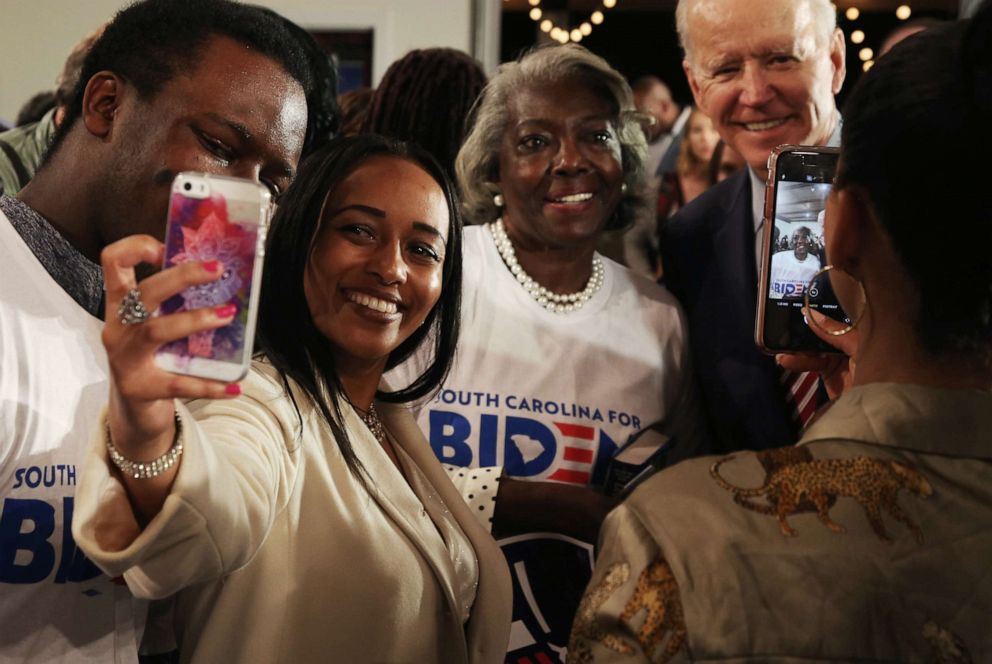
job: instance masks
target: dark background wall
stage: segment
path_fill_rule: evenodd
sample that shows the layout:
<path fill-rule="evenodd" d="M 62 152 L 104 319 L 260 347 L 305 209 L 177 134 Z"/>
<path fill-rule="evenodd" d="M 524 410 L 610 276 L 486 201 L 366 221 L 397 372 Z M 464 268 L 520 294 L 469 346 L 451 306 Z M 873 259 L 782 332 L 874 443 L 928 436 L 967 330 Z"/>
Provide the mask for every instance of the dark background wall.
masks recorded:
<path fill-rule="evenodd" d="M 691 102 L 691 94 L 681 67 L 682 54 L 678 45 L 673 11 L 609 11 L 603 24 L 594 27 L 592 34 L 582 40 L 581 44 L 603 57 L 630 80 L 644 74 L 655 74 L 669 85 L 676 99 L 683 103 Z M 891 11 L 879 12 L 862 12 L 856 21 L 849 21 L 841 14 L 838 23 L 847 37 L 855 28 L 866 32 L 866 41 L 858 46 L 847 40 L 847 77 L 839 99 L 840 103 L 863 72 L 862 63 L 858 56 L 860 49 L 867 46 L 876 52 L 887 34 L 902 23 Z M 517 11 L 504 11 L 502 18 L 501 61 L 513 60 L 522 52 L 534 46 L 543 35 L 525 10 Z M 915 10 L 910 20 L 925 17 L 951 20 L 956 17 L 956 10 Z M 570 16 L 573 26 L 587 18 L 589 12 L 573 12 Z"/>

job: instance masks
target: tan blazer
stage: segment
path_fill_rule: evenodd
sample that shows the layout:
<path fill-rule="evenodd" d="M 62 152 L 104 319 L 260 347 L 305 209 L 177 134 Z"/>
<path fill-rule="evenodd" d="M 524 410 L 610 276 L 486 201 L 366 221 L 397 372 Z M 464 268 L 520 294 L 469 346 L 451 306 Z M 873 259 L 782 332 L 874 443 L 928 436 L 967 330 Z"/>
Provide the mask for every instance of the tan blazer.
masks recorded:
<path fill-rule="evenodd" d="M 395 441 L 404 473 L 399 472 L 350 406 L 343 409 L 345 427 L 368 478 L 366 484 L 348 470 L 327 425 L 295 386 L 299 415 L 271 367 L 257 363 L 243 384 L 243 396 L 231 401 L 199 401 L 180 407 L 185 449 L 175 483 L 159 515 L 141 531 L 136 524 L 123 489 L 107 462 L 102 432 L 95 436 L 77 494 L 73 528 L 79 545 L 108 575 L 122 574 L 136 596 L 155 599 L 175 595 L 174 630 L 184 662 L 500 662 L 505 651 L 511 614 L 511 585 L 506 565 L 495 543 L 469 512 L 403 406 L 378 405 L 384 423 Z"/>
<path fill-rule="evenodd" d="M 686 461 L 645 482 L 607 518 L 600 535 L 601 555 L 575 620 L 568 655 L 571 662 L 718 662 L 722 663 L 977 662 L 992 662 L 992 574 L 992 392 L 973 390 L 943 390 L 916 385 L 872 384 L 850 389 L 805 432 L 798 446 Z"/>

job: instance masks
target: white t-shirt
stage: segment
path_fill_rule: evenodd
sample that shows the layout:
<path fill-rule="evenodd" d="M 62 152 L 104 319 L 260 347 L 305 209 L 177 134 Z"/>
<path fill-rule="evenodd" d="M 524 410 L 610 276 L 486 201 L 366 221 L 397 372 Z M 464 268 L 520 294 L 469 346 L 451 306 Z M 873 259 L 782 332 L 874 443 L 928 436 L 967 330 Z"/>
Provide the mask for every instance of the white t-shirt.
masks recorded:
<path fill-rule="evenodd" d="M 684 319 L 674 297 L 656 283 L 604 258 L 604 285 L 580 310 L 566 314 L 550 313 L 534 301 L 509 272 L 496 249 L 488 225 L 465 228 L 463 256 L 464 281 L 460 338 L 453 367 L 439 395 L 421 407 L 416 416 L 436 455 L 445 464 L 474 514 L 489 527 L 501 470 L 515 478 L 587 485 L 602 482 L 607 463 L 630 436 L 652 425 L 672 440 L 669 462 L 703 451 L 701 422 L 689 365 Z M 515 580 L 512 627 L 507 661 L 563 661 L 569 626 L 592 565 L 591 546 L 556 533 L 530 533 L 504 539 L 499 542 Z M 426 359 L 420 355 L 392 372 L 388 383 L 396 388 L 410 384 Z"/>
<path fill-rule="evenodd" d="M 70 532 L 74 495 L 86 449 L 108 391 L 106 357 L 100 341 L 102 322 L 88 314 L 53 280 L 0 211 L 0 455 L 0 662 L 137 662 L 137 645 L 144 619 L 145 603 L 134 600 L 125 585 L 111 582 L 77 547 Z"/>
<path fill-rule="evenodd" d="M 509 272 L 496 249 L 488 225 L 465 228 L 462 324 L 455 362 L 441 392 L 418 411 L 418 421 L 439 459 L 446 464 L 471 468 L 502 466 L 509 477 L 589 485 L 618 447 L 632 435 L 658 422 L 663 433 L 673 437 L 672 461 L 695 453 L 701 442 L 700 419 L 689 369 L 685 327 L 678 303 L 664 288 L 603 257 L 605 276 L 603 287 L 579 310 L 565 315 L 549 312 L 534 301 Z M 391 372 L 389 383 L 397 387 L 410 383 L 424 363 L 420 356 Z"/>
<path fill-rule="evenodd" d="M 819 259 L 813 253 L 808 253 L 805 259 L 801 260 L 797 259 L 791 249 L 773 254 L 771 261 L 769 296 L 773 299 L 790 298 L 802 298 L 809 283 L 821 267 Z"/>

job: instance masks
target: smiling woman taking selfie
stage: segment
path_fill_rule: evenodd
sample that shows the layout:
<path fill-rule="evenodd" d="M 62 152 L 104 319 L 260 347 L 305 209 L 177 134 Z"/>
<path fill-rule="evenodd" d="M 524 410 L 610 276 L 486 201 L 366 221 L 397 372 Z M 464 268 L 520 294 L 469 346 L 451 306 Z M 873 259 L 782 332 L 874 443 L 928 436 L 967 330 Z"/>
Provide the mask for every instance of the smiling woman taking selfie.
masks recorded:
<path fill-rule="evenodd" d="M 242 386 L 171 374 L 156 368 L 152 357 L 160 344 L 228 323 L 223 311 L 206 309 L 152 318 L 137 325 L 109 319 L 104 336 L 113 379 L 105 426 L 87 464 L 76 506 L 75 536 L 88 555 L 112 576 L 120 574 L 139 597 L 160 598 L 176 593 L 175 630 L 182 662 L 288 661 L 496 662 L 501 658 L 509 624 L 509 586 L 505 567 L 490 537 L 473 519 L 401 404 L 434 391 L 449 367 L 458 328 L 460 227 L 451 187 L 435 161 L 420 150 L 367 134 L 335 141 L 306 160 L 271 224 L 261 296 L 257 359 Z M 121 298 L 135 285 L 133 265 L 160 262 L 163 246 L 148 236 L 134 236 L 111 246 L 102 256 L 109 299 Z M 218 266 L 188 262 L 137 283 L 143 305 L 150 310 L 175 292 L 218 278 Z M 381 374 L 422 346 L 431 361 L 410 387 L 394 393 L 382 389 Z M 176 462 L 156 476 L 136 479 L 117 472 L 106 453 L 111 443 L 124 458 L 138 462 L 157 458 L 182 446 Z"/>
<path fill-rule="evenodd" d="M 687 359 L 688 351 L 680 309 L 665 289 L 598 254 L 596 248 L 606 230 L 625 228 L 634 210 L 645 204 L 640 185 L 644 140 L 626 80 L 603 60 L 578 45 L 541 48 L 499 68 L 474 109 L 474 122 L 456 164 L 468 222 L 464 252 L 465 279 L 461 335 L 452 371 L 438 399 L 424 406 L 418 418 L 439 458 L 450 465 L 474 511 L 497 535 L 517 538 L 503 542 L 505 555 L 531 571 L 539 617 L 528 623 L 533 636 L 562 647 L 589 565 L 589 556 L 600 522 L 614 502 L 598 490 L 612 456 L 630 437 L 652 426 L 660 434 L 654 441 L 670 440 L 669 461 L 700 451 L 702 440 Z M 405 366 L 401 386 L 418 374 L 422 361 Z M 536 626 L 546 619 L 552 634 Z M 457 467 L 483 468 L 478 472 L 466 472 Z M 556 658 L 549 645 L 541 652 Z"/>

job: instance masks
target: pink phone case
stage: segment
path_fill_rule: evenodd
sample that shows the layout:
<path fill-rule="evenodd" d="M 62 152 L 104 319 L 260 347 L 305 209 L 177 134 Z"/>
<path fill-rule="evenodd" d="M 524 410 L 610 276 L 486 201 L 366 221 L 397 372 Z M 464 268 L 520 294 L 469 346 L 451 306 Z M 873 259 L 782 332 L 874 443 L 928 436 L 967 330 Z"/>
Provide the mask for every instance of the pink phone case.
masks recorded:
<path fill-rule="evenodd" d="M 228 381 L 240 379 L 247 370 L 251 355 L 259 284 L 261 279 L 262 251 L 270 198 L 264 187 L 250 181 L 187 172 L 178 175 L 173 185 L 166 236 L 166 248 L 163 269 L 191 262 L 217 260 L 222 263 L 222 276 L 214 282 L 189 288 L 163 302 L 160 308 L 161 315 L 231 304 L 238 309 L 233 321 L 225 327 L 199 332 L 161 347 L 155 357 L 159 366 L 169 371 Z"/>

